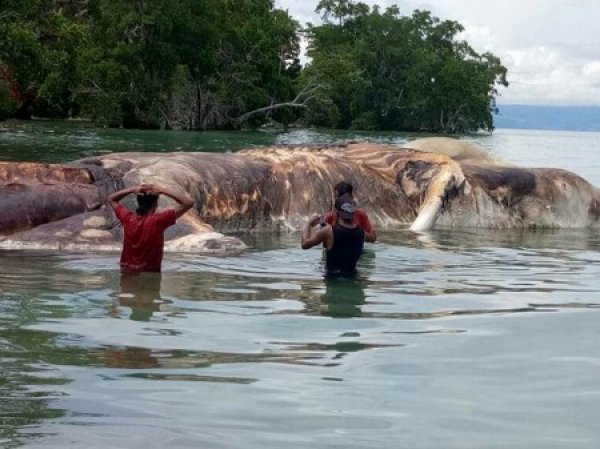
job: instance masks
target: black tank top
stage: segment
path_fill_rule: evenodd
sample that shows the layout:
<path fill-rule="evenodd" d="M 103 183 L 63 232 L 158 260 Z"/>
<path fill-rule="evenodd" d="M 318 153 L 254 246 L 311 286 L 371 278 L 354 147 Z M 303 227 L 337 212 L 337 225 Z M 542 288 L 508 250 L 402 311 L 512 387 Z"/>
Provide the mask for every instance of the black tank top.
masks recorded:
<path fill-rule="evenodd" d="M 364 245 L 364 230 L 361 228 L 347 228 L 336 224 L 333 228 L 334 240 L 333 247 L 326 252 L 326 268 L 328 274 L 354 274 L 356 271 L 356 265 L 362 253 Z"/>

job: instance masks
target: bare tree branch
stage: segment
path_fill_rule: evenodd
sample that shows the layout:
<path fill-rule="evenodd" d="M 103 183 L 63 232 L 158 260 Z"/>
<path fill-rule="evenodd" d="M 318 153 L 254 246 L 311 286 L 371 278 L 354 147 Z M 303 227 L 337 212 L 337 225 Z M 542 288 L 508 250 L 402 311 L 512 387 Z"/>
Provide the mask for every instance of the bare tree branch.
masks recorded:
<path fill-rule="evenodd" d="M 315 84 L 311 85 L 308 85 L 301 90 L 292 101 L 273 104 L 247 112 L 234 119 L 237 124 L 240 125 L 256 114 L 264 113 L 283 108 L 295 108 L 304 109 L 308 107 L 308 103 L 318 95 L 318 93 L 327 87 L 323 84 Z"/>

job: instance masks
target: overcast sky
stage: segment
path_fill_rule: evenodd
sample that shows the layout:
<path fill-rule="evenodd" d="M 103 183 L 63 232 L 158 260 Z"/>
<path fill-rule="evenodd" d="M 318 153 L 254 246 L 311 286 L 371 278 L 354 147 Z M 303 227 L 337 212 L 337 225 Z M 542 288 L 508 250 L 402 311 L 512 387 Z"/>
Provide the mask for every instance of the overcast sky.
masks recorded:
<path fill-rule="evenodd" d="M 593 105 L 600 105 L 600 0 L 391 0 L 361 0 L 365 3 L 377 4 L 383 7 L 398 4 L 402 14 L 410 14 L 415 9 L 426 9 L 442 19 L 451 19 L 460 22 L 465 28 L 464 38 L 479 52 L 490 51 L 500 57 L 503 63 L 508 69 L 510 87 L 501 90 L 499 104 Z M 307 22 L 318 23 L 321 19 L 313 12 L 319 0 L 276 0 L 277 6 L 289 10 L 290 14 L 303 24 Z"/>

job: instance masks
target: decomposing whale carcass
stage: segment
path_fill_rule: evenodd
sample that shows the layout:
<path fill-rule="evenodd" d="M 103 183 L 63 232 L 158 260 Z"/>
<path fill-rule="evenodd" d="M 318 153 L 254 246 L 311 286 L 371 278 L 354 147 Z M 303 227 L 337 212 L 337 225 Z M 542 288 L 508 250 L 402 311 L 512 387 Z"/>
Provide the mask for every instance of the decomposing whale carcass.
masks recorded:
<path fill-rule="evenodd" d="M 437 227 L 525 228 L 587 228 L 600 226 L 600 191 L 580 176 L 566 170 L 551 168 L 522 168 L 493 157 L 483 149 L 467 142 L 445 138 L 430 138 L 409 142 L 407 146 L 414 149 L 448 155 L 459 164 L 466 181 L 459 195 L 454 196 L 449 204 L 439 210 L 435 222 Z"/>
<path fill-rule="evenodd" d="M 496 159 L 477 146 L 456 139 L 430 138 L 410 142 L 403 147 L 366 143 L 355 143 L 321 146 L 287 146 L 249 149 L 234 153 L 116 153 L 60 165 L 0 163 L 0 225 L 0 247 L 27 248 L 118 250 L 121 230 L 111 211 L 104 205 L 107 195 L 116 189 L 141 183 L 151 183 L 186 192 L 195 200 L 195 208 L 184 216 L 166 235 L 166 251 L 225 254 L 242 250 L 245 246 L 239 239 L 223 234 L 229 232 L 293 230 L 299 228 L 309 216 L 329 209 L 334 199 L 334 184 L 345 179 L 356 186 L 357 199 L 379 228 L 405 226 L 416 232 L 435 227 L 529 228 L 534 227 L 597 227 L 600 223 L 600 191 L 579 176 L 564 170 L 521 168 Z M 167 207 L 169 199 L 162 198 L 161 207 Z"/>

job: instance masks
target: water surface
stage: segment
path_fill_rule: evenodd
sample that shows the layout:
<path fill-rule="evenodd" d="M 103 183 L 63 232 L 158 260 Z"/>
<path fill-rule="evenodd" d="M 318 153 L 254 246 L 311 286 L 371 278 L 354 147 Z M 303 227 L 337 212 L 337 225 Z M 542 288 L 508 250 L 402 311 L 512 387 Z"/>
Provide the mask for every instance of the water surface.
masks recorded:
<path fill-rule="evenodd" d="M 587 230 L 505 231 L 475 230 L 434 231 L 421 237 L 401 229 L 382 233 L 379 243 L 369 246 L 360 263 L 359 280 L 324 281 L 320 250 L 300 251 L 296 235 L 241 235 L 252 249 L 243 255 L 228 258 L 167 255 L 162 276 L 122 277 L 117 268 L 118 254 L 62 254 L 2 251 L 0 259 L 0 447 L 57 448 L 307 448 L 597 448 L 600 389 L 600 232 Z M 0 149 L 5 159 L 67 160 L 114 149 L 152 149 L 221 150 L 289 141 L 336 140 L 348 134 L 299 131 L 287 134 L 259 133 L 181 133 L 189 148 L 175 134 L 83 129 L 80 134 L 97 133 L 99 143 L 66 146 L 77 130 L 46 132 L 55 125 L 24 132 L 24 146 L 15 145 L 10 132 L 0 134 Z M 568 167 L 594 181 L 600 177 L 595 157 L 599 136 L 591 133 L 547 133 L 507 131 L 488 136 L 469 136 L 500 156 L 525 165 Z M 399 142 L 412 136 L 366 134 L 368 138 Z M 177 141 L 171 147 L 161 139 Z"/>
<path fill-rule="evenodd" d="M 0 127 L 0 160 L 17 161 L 64 162 L 112 152 L 140 151 L 168 152 L 173 151 L 192 151 L 213 152 L 234 151 L 244 148 L 269 145 L 330 143 L 353 140 L 366 140 L 376 142 L 401 144 L 413 139 L 431 136 L 425 134 L 386 132 L 368 132 L 298 129 L 285 133 L 271 130 L 231 132 L 213 131 L 204 132 L 104 129 L 76 122 L 47 121 L 43 122 L 13 122 Z M 574 171 L 596 185 L 600 185 L 600 159 L 597 155 L 600 139 L 600 132 L 548 131 L 501 129 L 491 134 L 485 133 L 461 137 L 484 147 L 501 158 L 529 167 L 559 167 Z"/>

